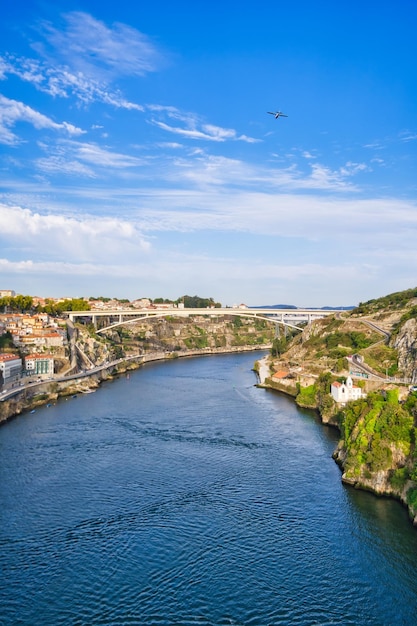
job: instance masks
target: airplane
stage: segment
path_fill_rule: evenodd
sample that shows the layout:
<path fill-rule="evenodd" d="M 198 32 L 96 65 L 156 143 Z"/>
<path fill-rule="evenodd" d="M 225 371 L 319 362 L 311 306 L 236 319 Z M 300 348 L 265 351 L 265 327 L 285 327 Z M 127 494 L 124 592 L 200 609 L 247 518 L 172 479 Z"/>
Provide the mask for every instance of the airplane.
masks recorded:
<path fill-rule="evenodd" d="M 284 114 L 280 111 L 275 111 L 277 112 L 266 112 L 275 116 L 275 119 L 277 119 L 281 116 L 284 117 L 288 117 L 288 115 Z"/>

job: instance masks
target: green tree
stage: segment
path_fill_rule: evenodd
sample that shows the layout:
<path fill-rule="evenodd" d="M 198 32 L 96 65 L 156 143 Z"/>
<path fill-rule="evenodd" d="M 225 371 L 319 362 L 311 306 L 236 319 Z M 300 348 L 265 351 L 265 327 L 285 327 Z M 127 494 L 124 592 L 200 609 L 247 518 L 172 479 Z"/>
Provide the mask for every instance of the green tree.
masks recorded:
<path fill-rule="evenodd" d="M 278 357 L 285 353 L 288 344 L 287 339 L 285 336 L 275 337 L 272 343 L 271 351 L 271 355 L 274 357 Z"/>
<path fill-rule="evenodd" d="M 7 296 L 0 299 L 0 309 L 6 310 L 7 309 L 13 312 L 27 312 L 33 309 L 33 298 L 30 296 L 18 295 L 14 297 Z"/>
<path fill-rule="evenodd" d="M 184 296 L 176 300 L 176 304 L 183 303 L 186 308 L 209 308 L 213 307 L 216 308 L 220 308 L 221 304 L 215 302 L 213 298 L 202 298 L 198 296 L 194 296 L 184 295 Z"/>

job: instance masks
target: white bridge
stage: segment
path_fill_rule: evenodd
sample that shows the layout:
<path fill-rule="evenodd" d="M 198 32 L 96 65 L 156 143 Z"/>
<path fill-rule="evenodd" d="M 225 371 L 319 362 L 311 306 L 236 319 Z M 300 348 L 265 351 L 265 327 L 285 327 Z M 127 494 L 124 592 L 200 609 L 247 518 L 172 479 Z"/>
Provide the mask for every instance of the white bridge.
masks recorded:
<path fill-rule="evenodd" d="M 69 319 L 74 322 L 78 319 L 90 320 L 94 325 L 98 334 L 121 325 L 132 324 L 148 319 L 168 317 L 172 316 L 179 317 L 206 316 L 216 317 L 227 316 L 238 316 L 259 319 L 300 330 L 300 323 L 310 323 L 315 320 L 331 315 L 337 315 L 345 310 L 325 309 L 290 308 L 286 309 L 260 308 L 179 308 L 175 307 L 169 308 L 156 307 L 151 309 L 142 309 L 71 311 L 65 312 Z M 98 329 L 98 319 L 103 319 L 105 326 Z"/>

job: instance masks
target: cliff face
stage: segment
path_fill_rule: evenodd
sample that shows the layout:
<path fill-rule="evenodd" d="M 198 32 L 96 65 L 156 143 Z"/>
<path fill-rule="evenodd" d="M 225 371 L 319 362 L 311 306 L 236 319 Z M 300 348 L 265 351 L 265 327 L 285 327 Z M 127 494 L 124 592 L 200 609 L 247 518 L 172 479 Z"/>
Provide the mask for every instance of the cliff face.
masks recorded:
<path fill-rule="evenodd" d="M 417 384 L 417 290 L 409 290 L 361 305 L 350 313 L 337 317 L 319 320 L 310 325 L 289 343 L 285 351 L 270 360 L 271 371 L 287 370 L 292 381 L 284 381 L 274 384 L 272 376 L 267 382 L 272 387 L 293 394 L 298 405 L 317 409 L 323 422 L 337 426 L 342 436 L 333 457 L 342 469 L 342 480 L 352 486 L 399 499 L 408 509 L 411 518 L 417 526 L 417 392 L 410 388 L 410 383 Z M 330 383 L 340 377 L 345 378 L 352 370 L 359 370 L 357 379 L 367 395 L 359 400 L 342 405 L 334 402 L 330 395 Z M 294 380 L 298 390 L 294 395 Z"/>
<path fill-rule="evenodd" d="M 95 334 L 90 329 L 80 325 L 76 327 L 78 333 L 77 344 L 79 351 L 79 358 L 88 364 L 90 362 L 97 364 L 126 356 L 159 352 L 167 352 L 171 353 L 207 349 L 220 349 L 231 350 L 241 347 L 269 347 L 274 337 L 274 329 L 273 325 L 262 320 L 252 320 L 238 317 L 234 318 L 225 317 L 213 318 L 204 316 L 196 318 L 174 318 L 151 320 L 146 320 L 133 324 L 118 327 L 101 334 Z"/>
<path fill-rule="evenodd" d="M 417 319 L 413 318 L 406 321 L 401 327 L 398 333 L 394 338 L 392 342 L 393 347 L 397 350 L 398 356 L 399 369 L 404 372 L 405 376 L 410 379 L 413 383 L 417 383 Z"/>
<path fill-rule="evenodd" d="M 341 440 L 332 456 L 342 469 L 342 481 L 356 488 L 369 491 L 377 495 L 393 497 L 401 502 L 408 510 L 410 518 L 415 526 L 417 526 L 417 509 L 415 497 L 416 491 L 416 482 L 408 478 L 412 471 L 413 459 L 408 455 L 404 454 L 403 448 L 392 443 L 389 447 L 392 457 L 389 468 L 371 471 L 364 465 L 355 468 L 344 440 Z"/>

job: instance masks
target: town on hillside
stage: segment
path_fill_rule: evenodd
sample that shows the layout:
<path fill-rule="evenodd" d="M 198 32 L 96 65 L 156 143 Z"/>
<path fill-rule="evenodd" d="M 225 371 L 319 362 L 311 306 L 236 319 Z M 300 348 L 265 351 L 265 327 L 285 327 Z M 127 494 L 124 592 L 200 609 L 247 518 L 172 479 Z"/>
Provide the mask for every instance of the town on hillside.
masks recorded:
<path fill-rule="evenodd" d="M 5 393 L 31 383 L 54 380 L 56 376 L 62 377 L 71 371 L 68 356 L 69 351 L 68 346 L 69 341 L 67 323 L 62 314 L 64 310 L 119 311 L 129 309 L 144 310 L 192 307 L 217 308 L 222 306 L 211 298 L 204 298 L 185 296 L 175 301 L 159 298 L 152 300 L 148 298 L 141 298 L 133 300 L 99 297 L 85 298 L 24 296 L 17 294 L 14 290 L 0 289 L 0 393 Z M 245 308 L 245 304 L 239 304 L 238 308 Z"/>

